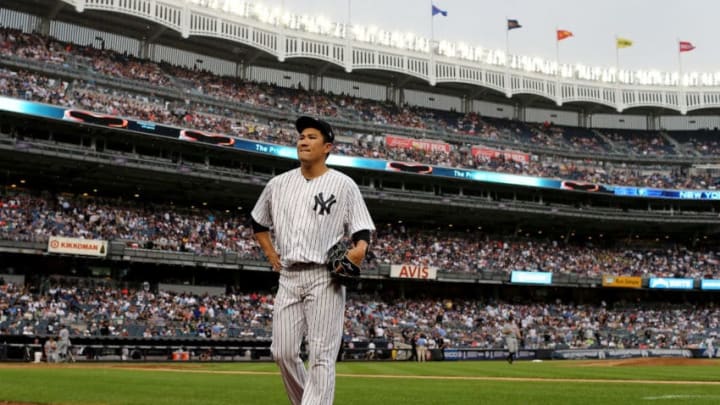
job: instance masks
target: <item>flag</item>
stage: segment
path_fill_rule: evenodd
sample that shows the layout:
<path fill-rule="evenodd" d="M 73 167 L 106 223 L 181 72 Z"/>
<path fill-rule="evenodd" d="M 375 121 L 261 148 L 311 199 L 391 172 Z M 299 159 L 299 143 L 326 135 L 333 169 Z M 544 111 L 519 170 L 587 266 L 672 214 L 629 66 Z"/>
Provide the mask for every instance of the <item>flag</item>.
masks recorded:
<path fill-rule="evenodd" d="M 633 41 L 625 38 L 616 38 L 616 47 L 619 48 L 625 48 L 630 47 L 633 45 Z"/>
<path fill-rule="evenodd" d="M 507 22 L 507 30 L 517 29 L 522 28 L 522 27 L 516 19 L 508 19 Z"/>
<path fill-rule="evenodd" d="M 679 52 L 687 52 L 691 51 L 695 49 L 695 47 L 691 42 L 685 41 L 680 41 L 679 44 Z"/>
<path fill-rule="evenodd" d="M 444 15 L 442 16 L 447 17 L 448 13 L 446 10 L 443 10 L 437 7 L 433 4 L 432 5 L 432 16 L 439 14 Z"/>
<path fill-rule="evenodd" d="M 573 33 L 569 31 L 565 30 L 557 30 L 557 40 L 559 41 L 573 36 Z"/>

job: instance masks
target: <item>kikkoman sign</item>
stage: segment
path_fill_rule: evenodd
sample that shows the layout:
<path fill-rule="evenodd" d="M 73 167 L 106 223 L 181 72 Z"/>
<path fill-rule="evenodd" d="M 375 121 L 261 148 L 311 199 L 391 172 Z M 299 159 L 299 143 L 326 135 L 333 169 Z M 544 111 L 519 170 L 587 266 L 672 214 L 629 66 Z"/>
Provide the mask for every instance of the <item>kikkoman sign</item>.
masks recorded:
<path fill-rule="evenodd" d="M 48 242 L 48 253 L 55 253 L 103 257 L 107 256 L 107 241 L 103 240 L 83 239 L 77 238 L 55 237 L 51 237 Z"/>

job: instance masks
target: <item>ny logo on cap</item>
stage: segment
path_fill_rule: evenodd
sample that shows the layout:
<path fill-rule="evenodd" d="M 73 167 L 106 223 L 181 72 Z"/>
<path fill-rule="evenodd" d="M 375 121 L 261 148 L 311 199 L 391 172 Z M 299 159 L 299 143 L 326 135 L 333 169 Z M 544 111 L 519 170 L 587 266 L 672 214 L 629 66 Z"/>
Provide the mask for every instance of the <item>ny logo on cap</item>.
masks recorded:
<path fill-rule="evenodd" d="M 337 202 L 337 201 L 333 193 L 326 201 L 323 196 L 322 191 L 314 197 L 315 204 L 313 208 L 319 215 L 324 215 L 326 212 L 329 216 L 331 206 Z"/>

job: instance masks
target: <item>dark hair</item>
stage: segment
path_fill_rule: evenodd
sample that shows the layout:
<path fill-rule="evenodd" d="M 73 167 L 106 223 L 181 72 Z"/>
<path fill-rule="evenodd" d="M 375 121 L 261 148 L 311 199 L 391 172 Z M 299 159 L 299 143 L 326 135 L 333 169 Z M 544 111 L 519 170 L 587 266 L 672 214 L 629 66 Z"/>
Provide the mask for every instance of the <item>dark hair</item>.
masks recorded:
<path fill-rule="evenodd" d="M 295 124 L 297 129 L 298 133 L 302 133 L 303 130 L 307 128 L 315 128 L 323 135 L 323 139 L 325 143 L 334 143 L 335 137 L 334 132 L 330 124 L 325 121 L 307 116 L 302 116 L 297 119 Z"/>

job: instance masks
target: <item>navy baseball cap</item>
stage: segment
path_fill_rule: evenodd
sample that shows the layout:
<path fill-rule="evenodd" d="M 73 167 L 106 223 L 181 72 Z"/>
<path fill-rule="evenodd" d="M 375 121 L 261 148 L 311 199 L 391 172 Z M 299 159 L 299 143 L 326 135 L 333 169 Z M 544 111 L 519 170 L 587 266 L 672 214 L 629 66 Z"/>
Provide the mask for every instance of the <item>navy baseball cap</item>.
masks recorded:
<path fill-rule="evenodd" d="M 330 143 L 334 143 L 335 136 L 332 128 L 330 124 L 325 121 L 307 116 L 300 116 L 296 121 L 295 125 L 298 133 L 300 133 L 307 128 L 314 128 L 320 131 L 327 139 Z"/>

